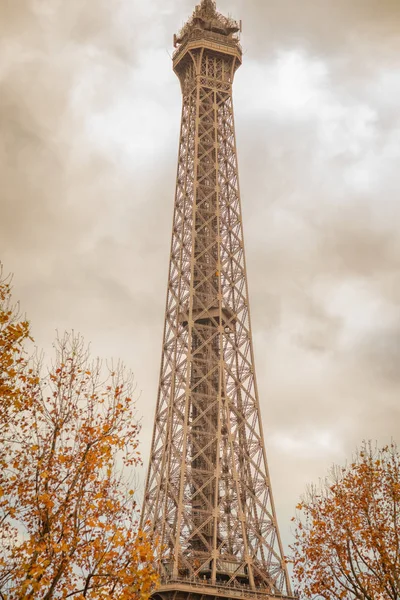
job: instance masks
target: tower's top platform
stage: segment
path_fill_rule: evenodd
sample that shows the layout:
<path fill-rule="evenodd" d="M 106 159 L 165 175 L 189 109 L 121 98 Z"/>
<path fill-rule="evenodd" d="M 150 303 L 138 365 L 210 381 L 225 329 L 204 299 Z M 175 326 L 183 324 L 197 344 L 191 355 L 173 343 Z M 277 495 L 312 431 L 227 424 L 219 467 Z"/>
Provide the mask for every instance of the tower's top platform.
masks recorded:
<path fill-rule="evenodd" d="M 184 48 L 196 40 L 205 39 L 226 47 L 230 47 L 241 53 L 239 38 L 239 34 L 241 31 L 241 22 L 236 21 L 230 17 L 226 17 L 217 11 L 215 0 L 202 0 L 196 7 L 192 15 L 178 34 L 174 36 L 174 46 L 176 49 L 174 58 L 184 53 Z"/>

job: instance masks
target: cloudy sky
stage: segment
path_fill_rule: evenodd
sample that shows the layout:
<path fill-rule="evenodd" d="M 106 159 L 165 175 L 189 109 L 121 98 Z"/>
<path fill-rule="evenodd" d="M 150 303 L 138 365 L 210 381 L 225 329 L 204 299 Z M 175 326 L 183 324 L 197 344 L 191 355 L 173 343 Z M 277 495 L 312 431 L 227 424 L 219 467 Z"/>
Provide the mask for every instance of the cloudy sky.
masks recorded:
<path fill-rule="evenodd" d="M 281 529 L 286 546 L 290 540 L 290 516 L 307 483 L 323 477 L 331 463 L 343 463 L 364 438 L 400 441 L 400 108 L 400 0 L 219 0 L 218 9 L 243 20 L 244 63 L 237 76 L 234 90 L 244 221 L 257 370 L 267 450 Z M 171 68 L 172 34 L 178 30 L 192 10 L 195 0 L 0 0 L 0 258 L 6 270 L 14 272 L 14 292 L 31 321 L 37 344 L 49 350 L 56 329 L 81 331 L 97 356 L 121 358 L 133 369 L 141 394 L 137 407 L 143 418 L 142 449 L 146 459 L 157 391 L 172 215 L 181 100 L 179 84 Z"/>

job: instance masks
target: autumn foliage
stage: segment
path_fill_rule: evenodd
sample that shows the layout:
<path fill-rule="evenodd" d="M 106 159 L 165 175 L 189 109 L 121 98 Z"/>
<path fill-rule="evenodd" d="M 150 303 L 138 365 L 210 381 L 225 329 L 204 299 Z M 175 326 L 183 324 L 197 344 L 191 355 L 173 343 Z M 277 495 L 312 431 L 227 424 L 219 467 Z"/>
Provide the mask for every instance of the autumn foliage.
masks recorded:
<path fill-rule="evenodd" d="M 140 462 L 137 446 L 139 430 L 132 399 L 133 385 L 123 366 L 105 369 L 99 361 L 92 362 L 83 341 L 74 335 L 67 335 L 55 342 L 56 357 L 53 366 L 46 372 L 40 361 L 29 361 L 23 346 L 29 338 L 29 325 L 12 305 L 9 281 L 0 278 L 0 568 L 0 598 L 4 600 L 67 598 L 99 600 L 113 597 L 123 600 L 146 599 L 158 581 L 153 566 L 153 550 L 145 535 L 138 530 L 138 514 L 132 482 L 128 476 Z"/>
<path fill-rule="evenodd" d="M 371 444 L 364 444 L 351 465 L 342 469 L 334 469 L 330 478 L 318 489 L 312 489 L 300 506 L 296 526 L 296 541 L 294 547 L 294 573 L 299 585 L 299 591 L 307 598 L 320 597 L 328 599 L 397 600 L 400 596 L 400 456 L 395 444 L 379 449 L 373 448 Z"/>
<path fill-rule="evenodd" d="M 0 263 L 0 400 L 0 436 L 4 433 L 3 429 L 7 427 L 9 413 L 16 403 L 18 407 L 21 397 L 21 391 L 19 387 L 26 376 L 26 372 L 27 362 L 24 350 L 25 343 L 29 338 L 29 325 L 27 321 L 19 318 L 18 311 L 18 307 L 12 304 L 11 295 L 11 281 L 10 277 L 4 278 Z"/>

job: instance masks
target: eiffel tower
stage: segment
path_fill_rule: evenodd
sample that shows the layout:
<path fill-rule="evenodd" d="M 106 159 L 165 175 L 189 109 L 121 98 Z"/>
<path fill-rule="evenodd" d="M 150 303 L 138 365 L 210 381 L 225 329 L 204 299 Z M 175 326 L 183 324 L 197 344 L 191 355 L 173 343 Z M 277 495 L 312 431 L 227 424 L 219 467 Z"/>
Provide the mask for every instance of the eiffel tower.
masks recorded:
<path fill-rule="evenodd" d="M 178 165 L 159 390 L 141 526 L 157 540 L 160 587 L 154 596 L 159 600 L 210 600 L 218 598 L 248 598 L 291 597 L 291 588 L 277 523 L 265 451 L 254 364 L 238 174 L 232 91 L 235 72 L 243 61 L 239 38 L 241 24 L 218 13 L 213 0 L 202 0 L 179 34 L 174 37 L 173 67 L 181 85 L 183 100 Z"/>

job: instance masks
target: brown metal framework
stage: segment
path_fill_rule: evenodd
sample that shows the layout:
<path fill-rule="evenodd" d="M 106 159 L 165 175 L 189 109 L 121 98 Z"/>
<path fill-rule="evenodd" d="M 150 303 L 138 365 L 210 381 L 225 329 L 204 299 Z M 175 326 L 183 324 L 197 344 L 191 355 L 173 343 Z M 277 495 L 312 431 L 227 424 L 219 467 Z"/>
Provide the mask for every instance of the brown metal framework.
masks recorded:
<path fill-rule="evenodd" d="M 174 69 L 181 83 L 183 102 L 176 193 L 159 391 L 143 514 L 143 526 L 151 531 L 160 543 L 159 566 L 161 581 L 160 595 L 164 598 L 232 597 L 281 595 L 291 596 L 290 584 L 279 535 L 265 453 L 255 373 L 248 296 L 239 187 L 232 93 L 234 75 L 242 60 L 242 51 L 238 40 L 239 24 L 217 13 L 213 0 L 203 0 L 179 35 L 175 37 Z"/>

